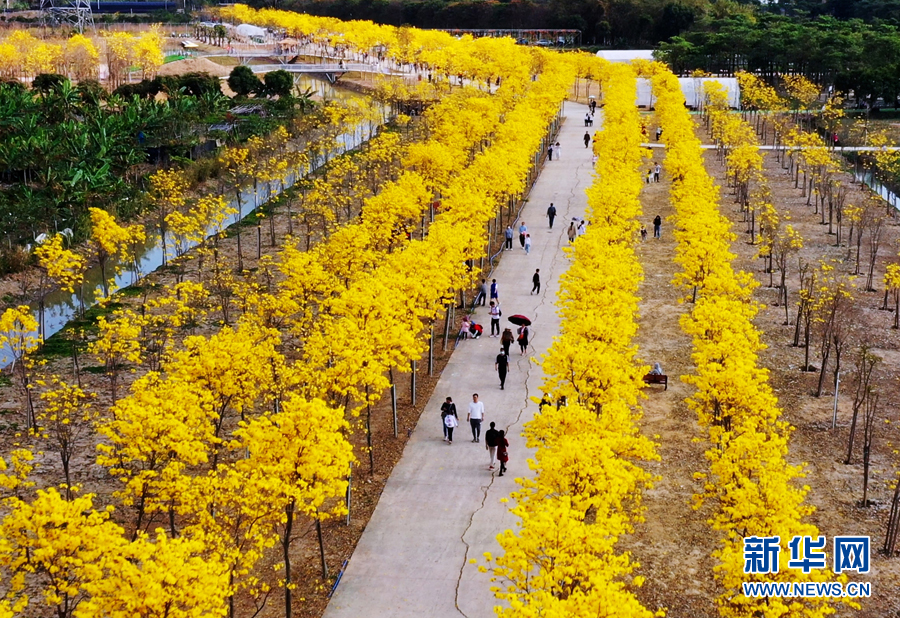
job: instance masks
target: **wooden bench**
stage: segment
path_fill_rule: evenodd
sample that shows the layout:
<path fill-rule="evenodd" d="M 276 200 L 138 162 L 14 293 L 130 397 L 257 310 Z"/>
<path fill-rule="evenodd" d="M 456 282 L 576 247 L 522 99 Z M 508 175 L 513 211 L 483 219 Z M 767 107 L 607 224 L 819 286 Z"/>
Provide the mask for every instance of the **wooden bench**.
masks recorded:
<path fill-rule="evenodd" d="M 650 384 L 661 384 L 665 385 L 665 390 L 667 390 L 667 383 L 668 379 L 666 374 L 655 374 L 647 373 L 643 378 L 644 382 L 649 385 Z"/>

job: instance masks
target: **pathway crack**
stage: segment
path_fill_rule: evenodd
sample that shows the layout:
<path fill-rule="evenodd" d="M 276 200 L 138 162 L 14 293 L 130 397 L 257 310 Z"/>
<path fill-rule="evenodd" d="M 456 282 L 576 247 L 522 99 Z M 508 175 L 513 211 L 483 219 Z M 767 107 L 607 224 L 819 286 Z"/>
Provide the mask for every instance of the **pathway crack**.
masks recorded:
<path fill-rule="evenodd" d="M 455 590 L 455 607 L 462 617 L 468 618 L 467 614 L 459 607 L 460 586 L 464 570 L 469 561 L 469 552 L 471 547 L 466 540 L 466 536 L 473 525 L 476 515 L 485 508 L 488 495 L 494 483 L 495 477 L 492 473 L 490 482 L 481 487 L 483 493 L 480 506 L 471 513 L 465 529 L 459 538 L 465 547 L 464 558 L 460 567 Z M 521 357 L 516 363 L 517 369 L 521 368 L 522 361 L 526 363 L 524 370 L 525 395 L 523 404 L 520 408 L 514 421 L 505 428 L 507 435 L 511 428 L 520 425 L 522 416 L 529 407 L 530 399 L 530 384 L 531 372 L 534 367 L 539 367 L 537 363 L 532 363 L 530 355 Z M 577 208 L 577 197 L 576 188 L 580 187 L 582 167 L 578 166 L 575 171 L 575 180 L 570 187 L 566 205 L 566 218 L 571 221 L 571 212 L 573 207 Z M 561 234 L 556 243 L 557 249 L 550 262 L 550 271 L 555 272 L 560 259 L 567 259 L 564 251 L 558 251 L 563 245 L 563 238 L 568 238 Z M 553 307 L 552 299 L 548 299 L 548 288 L 544 287 L 540 295 L 540 300 L 532 315 L 536 323 L 542 308 L 548 303 Z M 493 273 L 494 264 L 492 259 L 490 265 Z M 516 219 L 521 215 L 521 208 Z M 593 167 L 587 167 L 592 172 Z"/>

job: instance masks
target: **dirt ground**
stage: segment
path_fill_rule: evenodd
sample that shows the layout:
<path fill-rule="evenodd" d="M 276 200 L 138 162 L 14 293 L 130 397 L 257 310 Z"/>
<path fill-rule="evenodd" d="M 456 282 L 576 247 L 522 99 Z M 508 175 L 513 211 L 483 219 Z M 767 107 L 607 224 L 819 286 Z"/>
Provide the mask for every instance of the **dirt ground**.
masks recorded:
<path fill-rule="evenodd" d="M 760 284 L 755 297 L 766 305 L 756 320 L 768 346 L 759 360 L 770 372 L 770 382 L 780 402 L 784 417 L 795 429 L 790 444 L 790 462 L 806 464 L 807 503 L 817 508 L 810 519 L 829 540 L 836 535 L 867 535 L 871 537 L 872 573 L 850 579 L 872 581 L 872 598 L 861 600 L 861 612 L 840 606 L 836 615 L 875 618 L 900 616 L 900 557 L 889 558 L 881 554 L 890 500 L 900 458 L 894 450 L 899 442 L 897 405 L 897 362 L 900 358 L 900 331 L 892 330 L 893 313 L 881 310 L 883 296 L 881 277 L 887 264 L 895 259 L 900 230 L 897 219 L 890 220 L 875 271 L 876 292 L 858 291 L 855 338 L 844 358 L 836 430 L 831 430 L 833 391 L 827 378 L 825 393 L 819 398 L 814 396 L 818 374 L 800 372 L 804 357 L 803 347 L 792 347 L 799 280 L 795 259 L 788 278 L 792 324 L 785 325 L 784 307 L 776 306 L 776 289 L 768 287 L 769 277 L 745 231 L 747 227 L 713 150 L 706 153 L 707 168 L 722 188 L 721 211 L 733 221 L 735 267 L 755 274 Z M 639 248 L 646 278 L 641 288 L 641 316 L 637 342 L 645 363 L 660 362 L 669 377 L 669 388 L 647 387 L 642 426 L 645 434 L 658 437 L 661 461 L 650 468 L 662 478 L 646 496 L 646 520 L 623 545 L 632 551 L 648 581 L 639 595 L 649 609 L 668 608 L 668 616 L 715 617 L 714 597 L 720 593 L 712 574 L 717 535 L 706 525 L 708 510 L 692 511 L 691 496 L 699 487 L 691 475 L 706 468 L 703 453 L 707 443 L 692 441 L 702 433 L 683 400 L 691 391 L 678 377 L 692 371 L 690 339 L 681 332 L 677 319 L 689 306 L 679 303 L 680 292 L 671 284 L 675 243 L 669 221 L 664 221 L 661 240 L 650 239 Z M 865 339 L 883 359 L 877 383 L 882 396 L 873 448 L 868 507 L 862 507 L 862 445 L 858 429 L 851 465 L 845 465 L 852 401 L 854 351 Z M 834 247 L 834 241 L 780 164 L 770 152 L 766 154 L 765 171 L 778 212 L 789 217 L 804 239 L 803 261 L 814 261 L 822 257 L 846 259 L 847 247 Z M 665 219 L 675 213 L 668 201 L 669 184 L 664 167 L 662 183 L 646 185 L 642 196 L 645 226 L 652 231 L 651 219 L 658 213 Z M 846 202 L 861 204 L 864 191 L 856 184 Z M 819 366 L 815 339 L 810 352 L 812 365 Z M 654 149 L 654 160 L 664 164 L 662 150 Z M 706 144 L 711 141 L 700 125 L 698 135 Z M 845 260 L 838 268 L 853 271 L 853 263 Z M 849 174 L 841 180 L 850 185 Z"/>
<path fill-rule="evenodd" d="M 316 618 L 322 615 L 328 601 L 328 593 L 345 561 L 349 559 L 375 507 L 394 466 L 402 455 L 404 447 L 452 352 L 462 307 L 452 313 L 449 341 L 444 345 L 444 320 L 440 317 L 434 324 L 434 374 L 429 375 L 427 354 L 417 362 L 416 404 L 412 403 L 411 372 L 396 373 L 398 437 L 394 438 L 390 394 L 387 390 L 373 409 L 374 471 L 369 468 L 363 417 L 349 419 L 354 429 L 350 437 L 358 462 L 353 471 L 350 521 L 344 518 L 322 522 L 328 577 L 322 578 L 317 537 L 313 520 L 297 521 L 292 560 L 294 567 L 294 617 Z M 37 468 L 32 476 L 38 487 L 57 485 L 63 477 L 58 455 L 50 450 L 47 443 L 22 435 L 24 401 L 21 389 L 5 380 L 0 380 L 0 455 L 5 457 L 14 446 L 23 445 L 42 451 L 36 455 Z M 94 463 L 98 435 L 85 429 L 78 438 L 72 463 L 73 481 L 82 485 L 81 493 L 95 493 L 95 508 L 117 503 L 112 494 L 119 486 L 104 468 Z M 196 251 L 191 251 L 178 265 L 161 268 L 143 279 L 139 290 L 126 290 L 113 298 L 115 302 L 139 312 L 146 292 L 150 299 L 182 280 L 197 280 Z M 257 566 L 257 572 L 274 587 L 260 612 L 254 602 L 245 596 L 236 598 L 237 615 L 265 618 L 283 615 L 283 594 L 276 584 L 279 573 L 271 568 L 280 561 L 280 553 L 272 549 Z M 99 360 L 83 354 L 80 358 L 82 388 L 97 394 L 96 408 L 107 409 L 111 403 L 109 380 L 99 369 Z M 288 233 L 287 212 L 275 211 L 276 246 L 271 246 L 268 221 L 263 222 L 259 252 L 265 257 L 280 250 Z M 257 227 L 244 225 L 241 231 L 245 269 L 253 274 L 257 267 Z M 51 357 L 40 370 L 43 376 L 57 374 L 72 382 L 73 366 L 71 357 Z M 218 240 L 218 252 L 222 259 L 233 265 L 237 260 L 237 238 L 232 234 Z M 119 397 L 125 396 L 129 384 L 146 372 L 146 367 L 134 366 L 120 374 Z M 210 335 L 219 328 L 214 319 L 222 314 L 217 313 L 195 333 Z M 294 229 L 299 247 L 304 248 L 304 227 L 295 221 Z M 503 241 L 499 233 L 492 240 L 491 254 L 498 253 Z M 456 300 L 471 303 L 473 295 L 471 291 Z M 114 518 L 130 519 L 132 514 L 121 511 Z M 486 260 L 474 266 L 491 269 Z M 413 232 L 413 238 L 420 238 L 420 229 Z M 289 355 L 292 346 L 286 345 L 283 351 Z M 313 244 L 319 240 L 318 234 L 313 234 Z M 511 211 L 504 211 L 504 217 L 511 216 Z"/>
<path fill-rule="evenodd" d="M 648 580 L 638 594 L 645 606 L 652 610 L 669 608 L 668 616 L 690 616 L 704 618 L 717 615 L 711 602 L 716 593 L 712 572 L 714 562 L 710 555 L 715 547 L 714 536 L 705 522 L 707 511 L 694 512 L 691 508 L 691 498 L 697 487 L 692 474 L 703 469 L 705 444 L 691 441 L 700 434 L 695 415 L 684 402 L 691 389 L 677 377 L 690 372 L 691 338 L 682 333 L 677 320 L 687 307 L 678 301 L 682 293 L 670 283 L 677 269 L 674 262 L 675 244 L 667 218 L 675 213 L 668 199 L 669 183 L 663 174 L 662 182 L 645 184 L 642 194 L 643 215 L 642 222 L 648 230 L 648 239 L 637 246 L 645 278 L 638 292 L 641 299 L 637 343 L 642 360 L 648 364 L 659 362 L 669 377 L 667 390 L 663 385 L 650 386 L 644 391 L 647 397 L 642 403 L 644 415 L 640 424 L 643 433 L 657 440 L 661 460 L 646 467 L 660 477 L 653 489 L 645 493 L 646 521 L 638 525 L 633 536 L 623 539 L 622 547 L 631 551 L 641 566 L 638 570 Z M 652 237 L 652 220 L 658 213 L 664 221 L 660 240 Z M 654 158 L 646 167 L 662 162 L 663 150 L 654 150 Z"/>

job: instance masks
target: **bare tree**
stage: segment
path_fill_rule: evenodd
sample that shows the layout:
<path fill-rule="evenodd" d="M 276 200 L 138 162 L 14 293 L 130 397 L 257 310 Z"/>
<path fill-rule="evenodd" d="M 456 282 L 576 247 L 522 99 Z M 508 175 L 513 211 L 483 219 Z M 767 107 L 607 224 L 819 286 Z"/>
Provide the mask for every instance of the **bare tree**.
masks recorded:
<path fill-rule="evenodd" d="M 887 525 L 885 541 L 883 549 L 886 556 L 891 557 L 894 555 L 898 538 L 900 535 L 900 479 L 895 479 L 895 486 L 890 509 Z"/>
<path fill-rule="evenodd" d="M 801 327 L 801 323 L 805 324 L 807 336 L 807 350 L 808 348 L 809 314 L 808 312 L 809 300 L 812 295 L 811 289 L 814 289 L 814 280 L 811 285 L 810 277 L 815 277 L 815 271 L 810 272 L 810 263 L 804 263 L 802 259 L 798 259 L 799 285 L 799 297 L 797 315 L 795 322 L 795 330 L 793 343 L 793 347 L 799 347 L 799 343 Z M 806 372 L 808 363 L 808 354 L 802 370 Z"/>
<path fill-rule="evenodd" d="M 849 281 L 845 275 L 835 276 L 833 267 L 824 263 L 819 266 L 819 284 L 813 291 L 814 295 L 811 301 L 810 312 L 819 337 L 820 373 L 816 393 L 817 397 L 821 396 L 827 367 L 837 339 L 841 344 L 846 340 L 848 329 L 850 328 L 848 315 L 851 311 L 853 298 Z"/>
<path fill-rule="evenodd" d="M 865 400 L 864 409 L 864 433 L 863 456 L 863 488 L 862 507 L 870 506 L 867 498 L 868 484 L 870 468 L 870 457 L 876 423 L 875 422 L 877 411 L 879 396 L 878 392 L 872 389 L 869 393 Z"/>
<path fill-rule="evenodd" d="M 845 465 L 849 465 L 852 460 L 852 454 L 859 411 L 863 408 L 874 389 L 873 380 L 875 369 L 882 358 L 872 353 L 868 343 L 864 343 L 859 346 L 856 358 L 854 378 L 855 386 L 852 417 L 848 442 L 848 447 Z"/>
<path fill-rule="evenodd" d="M 859 322 L 859 316 L 858 307 L 851 297 L 841 310 L 836 318 L 832 327 L 831 336 L 833 355 L 832 384 L 836 399 L 837 397 L 840 375 L 844 353 L 849 343 L 853 341 L 856 333 L 856 327 Z"/>
<path fill-rule="evenodd" d="M 869 263 L 865 291 L 874 291 L 873 282 L 874 271 L 884 227 L 885 217 L 882 210 L 878 209 L 873 214 L 869 222 L 867 238 L 867 243 L 869 258 Z"/>
<path fill-rule="evenodd" d="M 787 278 L 788 263 L 793 255 L 797 253 L 803 247 L 802 236 L 789 225 L 775 237 L 771 250 L 772 259 L 780 274 L 779 297 L 778 303 L 782 303 L 785 311 L 785 325 L 790 325 L 788 293 L 786 282 Z"/>

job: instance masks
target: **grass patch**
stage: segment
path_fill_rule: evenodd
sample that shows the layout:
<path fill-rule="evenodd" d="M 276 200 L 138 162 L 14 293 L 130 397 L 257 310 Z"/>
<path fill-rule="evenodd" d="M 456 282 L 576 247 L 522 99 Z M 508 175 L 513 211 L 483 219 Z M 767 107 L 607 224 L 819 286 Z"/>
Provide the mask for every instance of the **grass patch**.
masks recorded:
<path fill-rule="evenodd" d="M 71 356 L 73 342 L 79 354 L 86 352 L 87 342 L 78 338 L 74 338 L 68 333 L 82 331 L 86 334 L 98 334 L 97 321 L 100 316 L 105 316 L 122 307 L 121 303 L 110 302 L 106 306 L 96 305 L 86 311 L 84 316 L 73 319 L 68 323 L 67 327 L 47 339 L 35 354 L 37 357 L 47 359 Z"/>
<path fill-rule="evenodd" d="M 157 284 L 149 284 L 145 285 L 134 285 L 123 288 L 117 291 L 115 296 L 121 296 L 127 298 L 131 298 L 140 297 L 147 293 L 151 292 L 157 289 L 160 286 Z"/>
<path fill-rule="evenodd" d="M 90 366 L 88 367 L 82 367 L 82 371 L 93 374 L 98 375 L 102 375 L 106 373 L 106 366 Z"/>
<path fill-rule="evenodd" d="M 11 377 L 5 374 L 0 374 L 0 388 L 4 387 L 8 387 L 12 385 Z"/>
<path fill-rule="evenodd" d="M 47 339 L 35 354 L 38 357 L 46 359 L 71 356 L 73 345 L 81 352 L 85 346 L 83 342 L 76 341 L 65 335 L 63 330 Z"/>

